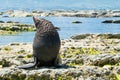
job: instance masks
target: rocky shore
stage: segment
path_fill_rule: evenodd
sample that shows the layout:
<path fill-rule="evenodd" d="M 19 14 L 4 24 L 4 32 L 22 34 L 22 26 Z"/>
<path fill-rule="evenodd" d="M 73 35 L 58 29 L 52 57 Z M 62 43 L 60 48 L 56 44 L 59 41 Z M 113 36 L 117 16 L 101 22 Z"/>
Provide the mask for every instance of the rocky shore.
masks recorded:
<path fill-rule="evenodd" d="M 34 69 L 26 69 L 28 70 L 22 69 L 18 69 L 17 66 L 20 65 L 26 64 L 32 62 L 33 62 L 32 49 L 32 43 L 12 43 L 7 45 L 1 46 L 0 47 L 0 80 L 120 80 L 120 34 L 82 34 L 84 35 L 80 35 L 74 36 L 70 39 L 61 40 L 61 49 L 60 51 L 62 59 L 62 63 L 65 65 L 67 65 L 67 67 L 60 68 L 50 67 L 49 68 L 45 67 L 38 68 Z"/>
<path fill-rule="evenodd" d="M 19 32 L 28 31 L 34 31 L 37 29 L 33 26 L 35 25 L 21 23 L 17 22 L 9 21 L 6 22 L 0 21 L 0 35 L 9 35 L 14 34 L 12 35 L 19 33 Z"/>
<path fill-rule="evenodd" d="M 120 17 L 120 10 L 53 10 L 47 11 L 49 10 L 43 11 L 38 11 L 36 10 L 29 12 L 22 10 L 7 10 L 9 11 L 1 12 L 0 11 L 0 16 L 3 17 L 24 17 L 39 16 L 45 16 L 43 17 L 48 16 L 57 16 L 58 18 L 58 16 L 73 17 Z"/>

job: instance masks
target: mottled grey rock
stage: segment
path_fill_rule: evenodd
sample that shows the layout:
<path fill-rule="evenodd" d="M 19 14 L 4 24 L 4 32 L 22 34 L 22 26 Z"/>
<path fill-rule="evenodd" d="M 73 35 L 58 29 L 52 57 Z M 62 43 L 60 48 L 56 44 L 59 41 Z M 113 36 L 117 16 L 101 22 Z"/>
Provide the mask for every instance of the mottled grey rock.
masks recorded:
<path fill-rule="evenodd" d="M 96 79 L 100 80 L 99 79 L 103 80 L 105 79 L 109 79 L 109 73 L 107 73 L 111 71 L 110 70 L 102 69 L 98 67 L 88 66 L 83 66 L 75 68 L 62 69 L 58 69 L 46 68 L 42 68 L 34 70 L 28 70 L 13 68 L 6 68 L 0 69 L 0 79 L 6 79 L 19 80 L 17 79 L 27 80 L 34 79 L 38 80 L 57 79 L 64 79 L 73 80 L 73 79 L 75 80 L 84 79 L 82 80 L 87 79 L 85 80 L 93 79 L 98 80 Z"/>
<path fill-rule="evenodd" d="M 84 59 L 84 64 L 89 65 L 101 66 L 108 65 L 106 64 L 112 65 L 119 64 L 120 62 L 120 54 L 113 54 L 115 55 L 111 54 L 100 54 L 96 55 L 92 55 L 85 58 Z"/>

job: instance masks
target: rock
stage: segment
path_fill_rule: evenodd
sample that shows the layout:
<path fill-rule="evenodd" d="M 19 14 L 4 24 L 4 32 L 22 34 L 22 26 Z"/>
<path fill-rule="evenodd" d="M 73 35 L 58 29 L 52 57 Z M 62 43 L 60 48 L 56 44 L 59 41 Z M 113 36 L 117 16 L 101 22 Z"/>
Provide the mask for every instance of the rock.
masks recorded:
<path fill-rule="evenodd" d="M 32 17 L 34 15 L 31 14 L 29 14 L 24 17 Z"/>
<path fill-rule="evenodd" d="M 8 21 L 5 23 L 17 23 L 15 24 L 19 23 L 20 23 L 20 22 Z"/>
<path fill-rule="evenodd" d="M 113 68 L 113 71 L 118 74 L 120 74 L 120 66 L 117 66 Z"/>
<path fill-rule="evenodd" d="M 114 11 L 116 10 L 76 10 L 78 11 L 74 10 L 49 10 L 51 11 L 47 10 L 48 11 L 44 10 L 46 11 L 41 11 L 35 10 L 31 12 L 29 12 L 22 10 L 8 10 L 10 11 L 3 12 L 2 16 L 4 16 L 4 18 L 6 14 L 8 16 L 5 17 L 25 17 L 38 16 L 60 16 L 75 17 L 120 17 L 120 11 L 118 10 Z"/>
<path fill-rule="evenodd" d="M 2 65 L 2 67 L 9 67 L 10 66 L 10 62 L 4 59 L 3 58 L 0 62 L 0 65 Z"/>
<path fill-rule="evenodd" d="M 3 15 L 4 13 L 5 12 L 0 12 L 0 15 Z"/>
<path fill-rule="evenodd" d="M 106 21 L 102 21 L 102 23 L 119 23 L 120 25 L 120 20 L 104 20 Z"/>
<path fill-rule="evenodd" d="M 11 60 L 10 66 L 15 65 L 21 65 L 20 61 L 16 60 Z"/>
<path fill-rule="evenodd" d="M 89 34 L 80 34 L 82 35 L 77 35 L 71 36 L 71 38 L 76 40 L 77 38 L 77 40 L 80 39 L 84 39 L 88 37 L 89 36 L 91 35 Z"/>
<path fill-rule="evenodd" d="M 10 17 L 6 15 L 3 15 L 5 16 L 1 16 L 4 17 Z"/>
<path fill-rule="evenodd" d="M 11 43 L 8 45 L 15 46 L 15 45 L 18 46 L 21 44 L 17 42 L 13 42 L 15 43 Z"/>
<path fill-rule="evenodd" d="M 13 10 L 15 11 L 6 12 L 6 14 L 7 14 L 11 17 L 28 17 L 28 16 L 32 14 L 30 13 L 25 11 Z"/>
<path fill-rule="evenodd" d="M 74 21 L 71 23 L 77 23 L 75 24 L 81 23 L 83 22 L 78 21 Z"/>
<path fill-rule="evenodd" d="M 106 21 L 102 21 L 102 23 L 113 23 L 113 20 L 104 20 Z"/>
<path fill-rule="evenodd" d="M 120 54 L 111 55 L 109 54 L 100 54 L 96 55 L 89 56 L 84 60 L 85 64 L 86 64 L 98 66 L 103 66 L 109 64 L 109 65 L 113 65 L 118 64 L 120 60 L 119 61 L 120 57 Z"/>
<path fill-rule="evenodd" d="M 4 21 L 0 21 L 0 23 L 4 23 Z"/>
<path fill-rule="evenodd" d="M 8 21 L 5 23 L 15 23 L 12 21 Z"/>
<path fill-rule="evenodd" d="M 108 74 L 108 72 L 111 72 L 112 74 L 112 71 L 104 69 L 98 68 L 100 67 L 86 66 L 88 67 L 84 66 L 80 66 L 82 67 L 72 68 L 64 69 L 60 68 L 62 69 L 45 68 L 38 69 L 32 70 L 34 69 L 28 70 L 26 70 L 14 68 L 4 68 L 0 70 L 0 79 L 5 80 L 5 79 L 16 80 L 20 79 L 23 80 L 32 80 L 30 79 L 37 80 L 50 80 L 48 79 L 54 80 L 52 79 L 58 80 L 60 79 L 61 80 L 65 79 L 70 80 L 90 80 L 88 79 L 92 80 L 90 79 L 95 80 L 93 79 L 97 80 L 98 79 L 103 80 L 107 80 L 111 79 Z"/>
<path fill-rule="evenodd" d="M 120 20 L 114 20 L 113 23 L 119 23 L 120 25 Z"/>
<path fill-rule="evenodd" d="M 9 31 L 14 31 L 12 32 L 19 31 L 35 31 L 36 30 L 34 26 L 35 25 L 21 23 L 12 21 L 7 21 L 7 23 L 0 23 L 0 27 L 1 25 L 0 30 Z"/>

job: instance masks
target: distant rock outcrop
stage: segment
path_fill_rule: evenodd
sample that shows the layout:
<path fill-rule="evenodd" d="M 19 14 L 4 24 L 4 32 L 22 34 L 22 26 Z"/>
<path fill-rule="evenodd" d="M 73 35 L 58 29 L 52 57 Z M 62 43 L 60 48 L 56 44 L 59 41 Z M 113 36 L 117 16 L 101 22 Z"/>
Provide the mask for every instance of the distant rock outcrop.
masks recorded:
<path fill-rule="evenodd" d="M 106 21 L 102 21 L 102 23 L 113 23 L 120 24 L 120 20 L 104 20 Z"/>
<path fill-rule="evenodd" d="M 34 10 L 30 12 L 29 12 L 22 10 L 11 10 L 4 12 L 0 12 L 2 17 L 24 17 L 39 16 L 59 16 L 74 17 L 120 17 L 120 10 L 55 10 L 45 11 L 47 10 L 43 11 L 39 11 L 35 10 L 37 11 Z"/>

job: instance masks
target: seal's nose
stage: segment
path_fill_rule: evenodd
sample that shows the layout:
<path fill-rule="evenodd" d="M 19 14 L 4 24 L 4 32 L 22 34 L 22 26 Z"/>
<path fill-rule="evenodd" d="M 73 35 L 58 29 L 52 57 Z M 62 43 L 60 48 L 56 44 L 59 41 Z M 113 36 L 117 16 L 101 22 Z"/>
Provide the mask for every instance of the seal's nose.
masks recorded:
<path fill-rule="evenodd" d="M 39 27 L 37 25 L 39 22 L 40 21 L 37 17 L 33 16 L 33 20 L 36 28 L 37 27 Z"/>
<path fill-rule="evenodd" d="M 37 19 L 35 16 L 34 17 L 33 15 L 33 20 L 35 24 Z"/>

